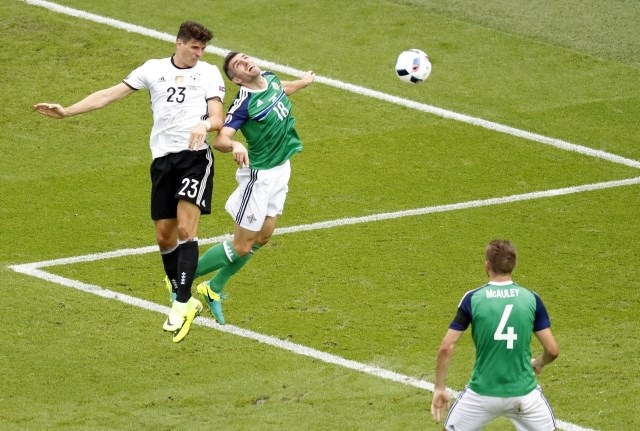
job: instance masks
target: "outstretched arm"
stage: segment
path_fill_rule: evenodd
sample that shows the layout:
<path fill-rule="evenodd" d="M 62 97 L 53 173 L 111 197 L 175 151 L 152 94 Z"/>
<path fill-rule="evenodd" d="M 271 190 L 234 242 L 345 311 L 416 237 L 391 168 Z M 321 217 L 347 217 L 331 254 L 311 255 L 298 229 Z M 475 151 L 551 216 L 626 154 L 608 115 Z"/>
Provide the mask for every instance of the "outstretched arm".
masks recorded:
<path fill-rule="evenodd" d="M 544 367 L 555 360 L 559 354 L 559 347 L 549 327 L 545 329 L 541 330 L 534 333 L 542 345 L 543 351 L 541 355 L 532 359 L 531 363 L 535 373 L 539 375 Z"/>
<path fill-rule="evenodd" d="M 446 412 L 449 402 L 449 395 L 446 390 L 445 380 L 449 365 L 451 361 L 456 344 L 464 332 L 451 329 L 448 330 L 440 345 L 437 356 L 435 386 L 431 407 L 432 418 L 437 421 L 441 420 Z"/>
<path fill-rule="evenodd" d="M 117 100 L 118 100 L 136 91 L 122 82 L 112 87 L 97 91 L 93 93 L 76 103 L 68 107 L 64 107 L 59 104 L 53 103 L 39 103 L 34 105 L 34 109 L 41 114 L 53 118 L 59 119 L 80 114 L 102 108 Z"/>
<path fill-rule="evenodd" d="M 313 71 L 306 71 L 300 79 L 292 81 L 281 81 L 282 86 L 285 94 L 289 95 L 301 89 L 306 87 L 314 82 L 316 76 Z"/>

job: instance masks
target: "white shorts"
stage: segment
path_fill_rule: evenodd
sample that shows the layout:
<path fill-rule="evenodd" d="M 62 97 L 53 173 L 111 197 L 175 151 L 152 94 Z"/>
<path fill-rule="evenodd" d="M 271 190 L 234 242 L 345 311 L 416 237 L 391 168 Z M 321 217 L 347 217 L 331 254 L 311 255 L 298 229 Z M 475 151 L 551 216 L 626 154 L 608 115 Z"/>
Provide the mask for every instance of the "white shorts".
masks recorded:
<path fill-rule="evenodd" d="M 257 170 L 244 167 L 237 169 L 236 176 L 238 186 L 228 199 L 225 206 L 226 211 L 234 218 L 236 224 L 248 230 L 255 231 L 260 231 L 267 216 L 272 217 L 282 214 L 288 190 L 288 184 L 291 172 L 290 162 L 287 161 L 281 165 L 267 170 Z"/>
<path fill-rule="evenodd" d="M 501 416 L 507 418 L 514 424 L 517 431 L 552 431 L 556 429 L 555 419 L 551 408 L 539 385 L 538 387 L 525 396 L 506 398 L 479 395 L 466 386 L 452 406 L 444 423 L 445 430 L 466 431 L 479 430 L 490 421 Z"/>

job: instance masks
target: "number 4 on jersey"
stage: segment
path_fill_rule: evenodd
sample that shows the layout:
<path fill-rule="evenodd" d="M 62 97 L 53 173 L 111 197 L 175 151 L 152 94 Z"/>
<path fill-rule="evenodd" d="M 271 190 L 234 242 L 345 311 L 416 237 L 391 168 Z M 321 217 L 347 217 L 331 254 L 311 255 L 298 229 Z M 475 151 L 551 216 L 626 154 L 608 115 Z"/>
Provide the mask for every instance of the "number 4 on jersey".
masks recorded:
<path fill-rule="evenodd" d="M 513 307 L 513 304 L 508 304 L 505 308 L 498 326 L 494 334 L 494 340 L 499 341 L 507 341 L 506 349 L 514 349 L 514 341 L 517 340 L 517 335 L 514 331 L 514 328 L 510 326 L 506 328 L 506 333 L 504 332 L 508 319 Z"/>

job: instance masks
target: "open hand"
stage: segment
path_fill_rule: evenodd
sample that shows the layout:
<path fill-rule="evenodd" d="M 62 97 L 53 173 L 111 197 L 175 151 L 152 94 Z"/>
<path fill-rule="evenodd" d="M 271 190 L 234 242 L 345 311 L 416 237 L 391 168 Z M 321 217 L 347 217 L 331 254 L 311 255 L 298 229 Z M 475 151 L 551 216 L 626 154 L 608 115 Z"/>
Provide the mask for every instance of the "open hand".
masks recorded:
<path fill-rule="evenodd" d="M 61 119 L 66 117 L 66 110 L 60 104 L 48 103 L 39 103 L 34 106 L 34 110 L 39 113 L 46 116 L 57 119 Z"/>

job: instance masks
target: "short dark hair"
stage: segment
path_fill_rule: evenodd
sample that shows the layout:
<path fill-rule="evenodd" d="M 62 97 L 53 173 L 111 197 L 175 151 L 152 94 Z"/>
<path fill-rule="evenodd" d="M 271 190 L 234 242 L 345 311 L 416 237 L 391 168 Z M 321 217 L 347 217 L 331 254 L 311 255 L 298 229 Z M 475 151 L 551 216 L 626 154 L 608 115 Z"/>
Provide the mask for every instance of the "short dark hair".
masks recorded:
<path fill-rule="evenodd" d="M 485 250 L 485 256 L 490 265 L 492 272 L 501 275 L 507 274 L 511 274 L 516 264 L 516 249 L 510 241 L 500 239 L 491 241 L 487 246 Z"/>
<path fill-rule="evenodd" d="M 202 25 L 194 21 L 186 21 L 181 24 L 176 38 L 186 42 L 192 39 L 206 44 L 213 38 L 213 33 Z"/>
<path fill-rule="evenodd" d="M 239 52 L 231 51 L 225 56 L 223 64 L 223 70 L 225 74 L 229 80 L 233 80 L 234 76 L 234 74 L 230 71 L 229 66 L 230 61 L 237 55 L 239 54 Z"/>

